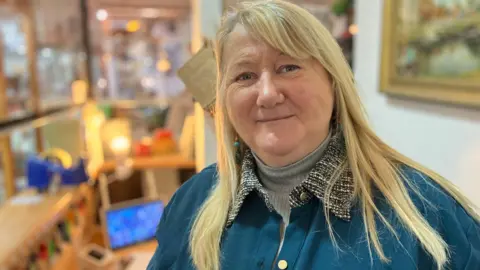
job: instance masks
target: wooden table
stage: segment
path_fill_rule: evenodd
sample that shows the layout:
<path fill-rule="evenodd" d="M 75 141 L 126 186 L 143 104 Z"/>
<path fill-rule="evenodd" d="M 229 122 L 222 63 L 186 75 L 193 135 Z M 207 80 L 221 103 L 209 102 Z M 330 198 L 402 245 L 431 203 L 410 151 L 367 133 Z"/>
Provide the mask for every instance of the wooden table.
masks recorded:
<path fill-rule="evenodd" d="M 154 253 L 157 246 L 157 242 L 155 240 L 139 244 L 123 249 L 114 252 L 116 256 L 120 259 L 124 259 L 131 260 L 129 265 L 125 268 L 128 270 L 135 270 L 146 269 L 153 256 Z"/>
<path fill-rule="evenodd" d="M 15 260 L 24 260 L 33 250 L 43 234 L 47 233 L 63 216 L 71 204 L 81 192 L 81 188 L 63 188 L 55 195 L 44 195 L 39 203 L 23 204 L 15 203 L 15 200 L 23 199 L 34 196 L 34 191 L 24 191 L 13 197 L 0 206 L 0 237 L 1 241 L 0 248 L 0 266 L 6 266 L 17 263 Z"/>
<path fill-rule="evenodd" d="M 154 252 L 157 246 L 157 242 L 156 240 L 152 240 L 147 242 L 134 245 L 133 246 L 124 248 L 114 252 L 115 254 L 116 255 L 120 257 L 129 256 L 137 252 Z"/>

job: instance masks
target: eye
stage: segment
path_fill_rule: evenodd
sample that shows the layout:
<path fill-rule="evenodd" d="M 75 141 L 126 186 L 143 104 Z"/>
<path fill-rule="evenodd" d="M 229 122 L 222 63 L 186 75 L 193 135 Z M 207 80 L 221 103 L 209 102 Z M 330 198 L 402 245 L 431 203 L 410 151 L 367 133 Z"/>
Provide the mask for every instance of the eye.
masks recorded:
<path fill-rule="evenodd" d="M 243 73 L 236 77 L 235 81 L 244 81 L 253 79 L 254 75 L 254 74 L 250 72 L 245 72 L 247 73 Z"/>
<path fill-rule="evenodd" d="M 284 73 L 296 71 L 296 70 L 300 69 L 300 67 L 296 65 L 283 65 L 285 66 L 281 66 L 279 70 L 280 73 Z"/>

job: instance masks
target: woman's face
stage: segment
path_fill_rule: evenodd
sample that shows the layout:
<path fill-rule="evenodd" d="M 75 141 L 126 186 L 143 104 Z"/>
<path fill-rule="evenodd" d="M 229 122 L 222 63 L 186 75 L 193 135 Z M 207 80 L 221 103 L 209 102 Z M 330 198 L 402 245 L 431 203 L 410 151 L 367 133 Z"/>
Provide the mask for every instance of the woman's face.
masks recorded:
<path fill-rule="evenodd" d="M 328 134 L 333 107 L 334 96 L 328 74 L 316 60 L 297 60 L 274 49 L 249 35 L 243 26 L 237 25 L 230 35 L 223 52 L 226 87 L 226 105 L 229 118 L 234 128 L 242 140 L 268 165 L 276 167 L 283 166 L 296 162 L 314 150 L 321 144 Z"/>

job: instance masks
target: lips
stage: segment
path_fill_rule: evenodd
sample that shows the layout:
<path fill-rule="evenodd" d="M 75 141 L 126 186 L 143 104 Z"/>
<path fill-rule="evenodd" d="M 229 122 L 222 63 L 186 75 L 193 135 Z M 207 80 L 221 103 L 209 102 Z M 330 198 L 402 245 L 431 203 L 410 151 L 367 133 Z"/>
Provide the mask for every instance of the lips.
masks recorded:
<path fill-rule="evenodd" d="M 288 119 L 294 116 L 295 115 L 290 115 L 288 116 L 276 117 L 268 118 L 257 120 L 257 122 L 261 123 L 277 121 L 282 120 Z"/>

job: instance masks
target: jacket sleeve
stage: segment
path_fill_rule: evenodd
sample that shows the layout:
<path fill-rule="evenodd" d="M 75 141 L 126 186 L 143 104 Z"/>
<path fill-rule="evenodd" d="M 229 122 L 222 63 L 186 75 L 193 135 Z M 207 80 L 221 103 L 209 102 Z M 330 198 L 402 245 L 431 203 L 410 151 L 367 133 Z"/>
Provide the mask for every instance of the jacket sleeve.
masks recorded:
<path fill-rule="evenodd" d="M 442 221 L 444 228 L 443 236 L 449 247 L 450 257 L 449 267 L 446 269 L 459 270 L 480 270 L 480 223 L 466 212 L 462 206 L 455 201 L 453 207 L 445 210 Z"/>

